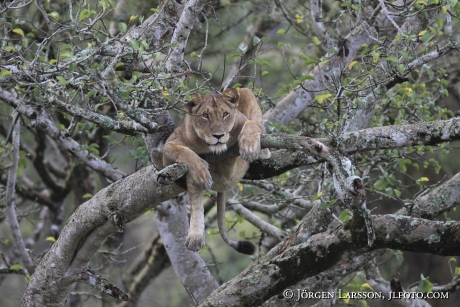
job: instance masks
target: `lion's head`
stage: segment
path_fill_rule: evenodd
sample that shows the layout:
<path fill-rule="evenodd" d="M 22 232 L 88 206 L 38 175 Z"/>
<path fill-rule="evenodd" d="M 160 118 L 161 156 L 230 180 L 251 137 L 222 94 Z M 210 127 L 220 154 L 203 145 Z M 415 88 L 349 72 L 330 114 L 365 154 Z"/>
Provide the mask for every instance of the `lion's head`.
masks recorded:
<path fill-rule="evenodd" d="M 191 101 L 186 104 L 187 111 L 190 116 L 193 127 L 198 136 L 206 142 L 212 152 L 219 154 L 227 150 L 227 145 L 231 139 L 230 132 L 234 125 L 236 108 L 237 108 L 239 97 L 237 89 L 227 89 L 221 94 L 209 93 L 205 95 L 197 94 L 192 95 Z"/>

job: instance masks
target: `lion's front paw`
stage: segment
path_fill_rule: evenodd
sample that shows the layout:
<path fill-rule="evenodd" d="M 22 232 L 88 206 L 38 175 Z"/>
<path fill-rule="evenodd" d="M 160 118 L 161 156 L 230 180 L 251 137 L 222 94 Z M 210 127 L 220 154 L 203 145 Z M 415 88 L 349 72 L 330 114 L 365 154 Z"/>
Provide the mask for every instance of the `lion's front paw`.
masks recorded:
<path fill-rule="evenodd" d="M 204 235 L 195 234 L 189 233 L 186 239 L 185 244 L 188 249 L 192 251 L 198 251 L 203 247 L 205 243 L 205 239 Z"/>
<path fill-rule="evenodd" d="M 259 137 L 258 137 L 254 135 L 247 136 L 246 134 L 241 134 L 239 140 L 239 148 L 240 156 L 245 160 L 248 162 L 251 162 L 257 159 L 261 150 L 260 144 Z"/>
<path fill-rule="evenodd" d="M 265 160 L 270 158 L 271 157 L 271 153 L 269 149 L 267 148 L 263 149 L 262 149 L 258 157 L 258 160 Z"/>
<path fill-rule="evenodd" d="M 196 163 L 189 166 L 189 172 L 192 182 L 193 185 L 198 188 L 204 190 L 210 189 L 213 183 L 211 175 L 208 169 L 208 163 L 203 160 L 201 161 Z"/>

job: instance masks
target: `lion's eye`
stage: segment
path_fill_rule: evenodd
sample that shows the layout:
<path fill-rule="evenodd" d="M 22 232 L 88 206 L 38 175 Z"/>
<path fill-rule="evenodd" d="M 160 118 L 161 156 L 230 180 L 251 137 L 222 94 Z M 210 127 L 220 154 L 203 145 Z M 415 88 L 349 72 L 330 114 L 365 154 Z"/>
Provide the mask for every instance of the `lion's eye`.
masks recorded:
<path fill-rule="evenodd" d="M 223 114 L 223 118 L 227 117 L 229 114 L 228 112 L 224 112 Z"/>
<path fill-rule="evenodd" d="M 207 113 L 203 113 L 202 116 L 204 119 L 209 119 L 209 117 Z"/>

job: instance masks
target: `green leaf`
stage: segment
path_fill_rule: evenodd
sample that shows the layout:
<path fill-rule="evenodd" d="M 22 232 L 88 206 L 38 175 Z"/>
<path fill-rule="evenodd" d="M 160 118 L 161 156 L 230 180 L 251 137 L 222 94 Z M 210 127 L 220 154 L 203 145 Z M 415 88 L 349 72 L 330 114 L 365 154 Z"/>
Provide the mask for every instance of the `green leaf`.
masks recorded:
<path fill-rule="evenodd" d="M 83 195 L 82 198 L 86 199 L 87 198 L 91 198 L 93 195 L 91 193 L 87 193 Z"/>
<path fill-rule="evenodd" d="M 199 57 L 199 56 L 196 52 L 192 52 L 191 54 L 191 58 L 195 59 Z"/>
<path fill-rule="evenodd" d="M 351 70 L 353 66 L 357 64 L 359 62 L 355 61 L 353 61 L 348 64 L 348 69 Z"/>
<path fill-rule="evenodd" d="M 321 209 L 325 209 L 335 204 L 337 200 L 335 199 L 328 202 L 325 202 L 325 203 L 321 205 Z"/>
<path fill-rule="evenodd" d="M 238 53 L 241 55 L 245 54 L 247 52 L 248 48 L 248 46 L 244 45 L 240 45 L 238 48 Z"/>
<path fill-rule="evenodd" d="M 433 288 L 433 284 L 430 282 L 428 278 L 424 278 L 419 282 L 418 289 L 419 291 L 425 293 L 431 292 Z"/>
<path fill-rule="evenodd" d="M 127 90 L 123 89 L 122 88 L 119 92 L 119 97 L 125 99 L 129 99 L 129 92 Z"/>
<path fill-rule="evenodd" d="M 253 38 L 253 46 L 257 45 L 261 40 L 259 37 L 255 36 Z"/>
<path fill-rule="evenodd" d="M 126 33 L 127 31 L 127 24 L 123 22 L 120 22 L 118 26 L 121 33 Z"/>
<path fill-rule="evenodd" d="M 460 267 L 456 267 L 455 272 L 456 275 L 460 275 Z"/>
<path fill-rule="evenodd" d="M 396 251 L 395 254 L 396 259 L 399 265 L 403 265 L 402 264 L 404 260 L 404 257 L 402 252 L 400 251 Z"/>
<path fill-rule="evenodd" d="M 302 80 L 302 82 L 306 80 L 310 80 L 314 81 L 316 80 L 313 76 L 309 75 L 305 75 L 301 77 L 300 80 L 301 82 Z"/>
<path fill-rule="evenodd" d="M 373 62 L 376 63 L 379 61 L 380 56 L 380 52 L 376 50 L 375 50 L 371 52 L 371 54 L 373 58 Z"/>
<path fill-rule="evenodd" d="M 12 72 L 9 70 L 1 70 L 0 73 L 0 78 L 3 77 L 7 76 L 12 75 Z"/>
<path fill-rule="evenodd" d="M 67 84 L 67 80 L 63 77 L 61 76 L 57 76 L 56 78 L 61 84 L 65 86 Z"/>
<path fill-rule="evenodd" d="M 277 32 L 277 34 L 284 34 L 287 32 L 283 29 L 279 29 Z"/>
<path fill-rule="evenodd" d="M 424 34 L 421 39 L 423 43 L 427 43 L 433 39 L 435 35 L 435 34 L 428 32 Z"/>
<path fill-rule="evenodd" d="M 236 57 L 240 57 L 240 54 L 238 52 L 234 52 L 230 54 L 227 58 L 228 61 L 231 60 Z"/>
<path fill-rule="evenodd" d="M 73 52 L 69 50 L 64 50 L 59 53 L 59 58 L 60 60 L 70 58 L 73 56 Z"/>
<path fill-rule="evenodd" d="M 139 50 L 140 45 L 138 41 L 139 40 L 134 39 L 130 39 L 128 42 L 128 43 L 132 48 L 137 50 L 138 48 Z"/>
<path fill-rule="evenodd" d="M 320 197 L 321 197 L 323 193 L 321 192 L 319 192 L 313 196 L 310 200 L 312 202 L 316 200 L 320 199 Z"/>
<path fill-rule="evenodd" d="M 317 61 L 316 61 L 312 59 L 307 59 L 309 60 L 305 60 L 302 65 L 302 66 L 315 65 L 316 65 Z"/>
<path fill-rule="evenodd" d="M 387 194 L 387 196 L 391 198 L 393 195 L 393 189 L 389 187 L 388 186 L 385 190 L 385 191 Z"/>
<path fill-rule="evenodd" d="M 83 9 L 80 14 L 79 19 L 79 21 L 81 21 L 85 19 L 89 18 L 96 14 L 96 12 L 92 10 L 87 9 Z"/>
<path fill-rule="evenodd" d="M 316 36 L 312 38 L 312 42 L 316 45 L 320 45 L 321 43 L 321 42 L 318 37 L 316 37 Z"/>
<path fill-rule="evenodd" d="M 451 8 L 455 8 L 454 7 L 458 2 L 458 0 L 447 0 L 447 4 L 451 6 Z"/>
<path fill-rule="evenodd" d="M 387 57 L 386 60 L 386 61 L 396 63 L 400 62 L 399 61 L 398 57 L 395 55 L 391 55 Z"/>
<path fill-rule="evenodd" d="M 404 64 L 400 64 L 396 66 L 398 67 L 396 68 L 399 74 L 400 73 L 402 75 L 404 75 L 405 70 L 405 66 Z"/>
<path fill-rule="evenodd" d="M 11 31 L 13 32 L 20 35 L 23 39 L 24 38 L 24 34 L 23 30 L 19 28 L 16 28 Z"/>
<path fill-rule="evenodd" d="M 385 179 L 380 179 L 374 184 L 374 188 L 377 190 L 382 190 L 386 188 L 388 183 L 387 182 Z"/>
<path fill-rule="evenodd" d="M 17 49 L 13 46 L 9 45 L 10 46 L 6 46 L 4 49 L 5 51 L 10 52 L 15 52 L 16 50 Z"/>
<path fill-rule="evenodd" d="M 321 95 L 317 95 L 315 98 L 315 99 L 318 103 L 323 104 L 325 100 L 333 96 L 331 95 L 333 94 L 325 94 Z"/>
<path fill-rule="evenodd" d="M 351 219 L 350 214 L 349 216 L 350 211 L 348 209 L 344 209 L 346 210 L 343 210 L 340 214 L 338 218 L 343 222 L 345 223 L 346 222 Z"/>
<path fill-rule="evenodd" d="M 11 265 L 9 268 L 9 270 L 14 271 L 18 271 L 23 269 L 22 265 L 18 264 L 13 264 L 15 265 Z"/>
<path fill-rule="evenodd" d="M 435 173 L 438 174 L 439 174 L 440 168 L 441 170 L 441 165 L 437 165 L 435 168 Z"/>
<path fill-rule="evenodd" d="M 55 11 L 52 12 L 48 14 L 47 15 L 53 19 L 57 21 L 59 21 L 60 17 L 59 13 Z"/>
<path fill-rule="evenodd" d="M 50 236 L 46 238 L 46 241 L 52 242 L 52 243 L 56 242 L 56 239 L 54 237 Z"/>

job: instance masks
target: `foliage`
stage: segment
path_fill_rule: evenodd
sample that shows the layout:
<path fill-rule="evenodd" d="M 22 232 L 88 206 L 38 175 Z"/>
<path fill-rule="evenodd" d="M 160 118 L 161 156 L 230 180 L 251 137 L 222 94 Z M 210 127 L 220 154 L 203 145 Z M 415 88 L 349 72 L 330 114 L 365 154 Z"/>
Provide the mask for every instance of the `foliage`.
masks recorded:
<path fill-rule="evenodd" d="M 350 153 L 341 147 L 342 137 L 365 128 L 386 128 L 452 119 L 458 114 L 459 85 L 458 62 L 460 5 L 457 0 L 401 1 L 221 1 L 195 1 L 198 12 L 187 20 L 184 8 L 193 1 L 136 2 L 131 0 L 53 1 L 13 1 L 0 3 L 0 31 L 2 35 L 0 50 L 0 224 L 0 247 L 4 256 L 0 262 L 0 283 L 4 274 L 29 274 L 27 265 L 18 264 L 14 238 L 6 234 L 6 213 L 12 201 L 7 199 L 8 169 L 16 168 L 14 204 L 21 224 L 21 234 L 36 266 L 59 236 L 66 220 L 79 205 L 92 198 L 103 188 L 150 165 L 154 151 L 145 136 L 164 132 L 171 128 L 162 116 L 179 120 L 184 112 L 182 105 L 196 92 L 220 91 L 227 87 L 249 87 L 254 91 L 265 114 L 267 132 L 320 138 L 351 160 L 356 175 L 364 179 L 368 207 L 372 214 L 389 214 L 401 209 L 411 210 L 422 198 L 456 178 L 460 165 L 455 158 L 458 135 L 454 130 L 448 140 L 434 137 L 428 141 L 385 148 L 386 136 L 373 135 L 366 149 Z M 334 185 L 335 178 L 327 162 L 308 166 L 294 167 L 273 177 L 255 181 L 242 180 L 229 203 L 238 214 L 228 213 L 225 219 L 231 234 L 259 243 L 260 254 L 265 255 L 316 211 L 328 222 L 315 220 L 306 231 L 309 236 L 351 225 L 356 212 L 345 206 Z M 422 292 L 434 291 L 434 285 L 457 281 L 458 269 L 451 260 L 427 258 L 414 277 L 409 254 L 385 248 L 383 256 L 377 254 L 331 283 L 330 288 L 351 292 L 376 290 L 368 282 L 376 279 L 375 267 L 386 268 L 390 274 L 382 276 L 389 281 L 399 273 L 404 286 Z M 115 280 L 134 260 L 130 249 L 146 241 L 134 237 L 136 226 L 127 225 L 127 234 L 112 237 L 102 252 L 91 261 L 100 274 Z M 226 261 L 212 273 L 230 278 L 242 271 L 247 261 L 231 257 L 213 242 L 200 254 L 211 262 Z M 459 220 L 454 201 L 443 207 L 438 203 L 431 204 L 441 210 L 423 215 L 442 220 Z M 18 161 L 15 166 L 12 133 L 17 122 L 21 127 Z M 213 211 L 208 208 L 210 241 L 216 240 Z M 126 289 L 138 279 L 142 269 L 131 271 L 134 277 L 122 276 Z M 430 268 L 430 261 L 451 265 L 450 272 Z M 250 225 L 239 204 L 257 213 Z M 72 306 L 94 295 L 80 292 Z M 401 143 L 410 137 L 393 132 L 392 138 Z M 153 229 L 143 226 L 142 236 L 152 237 Z M 281 160 L 295 156 L 294 151 L 281 154 Z M 186 304 L 187 299 L 175 298 L 177 306 Z M 364 306 L 375 304 L 372 300 L 355 303 Z M 315 290 L 329 290 L 317 282 Z M 140 254 L 139 262 L 148 263 Z"/>

